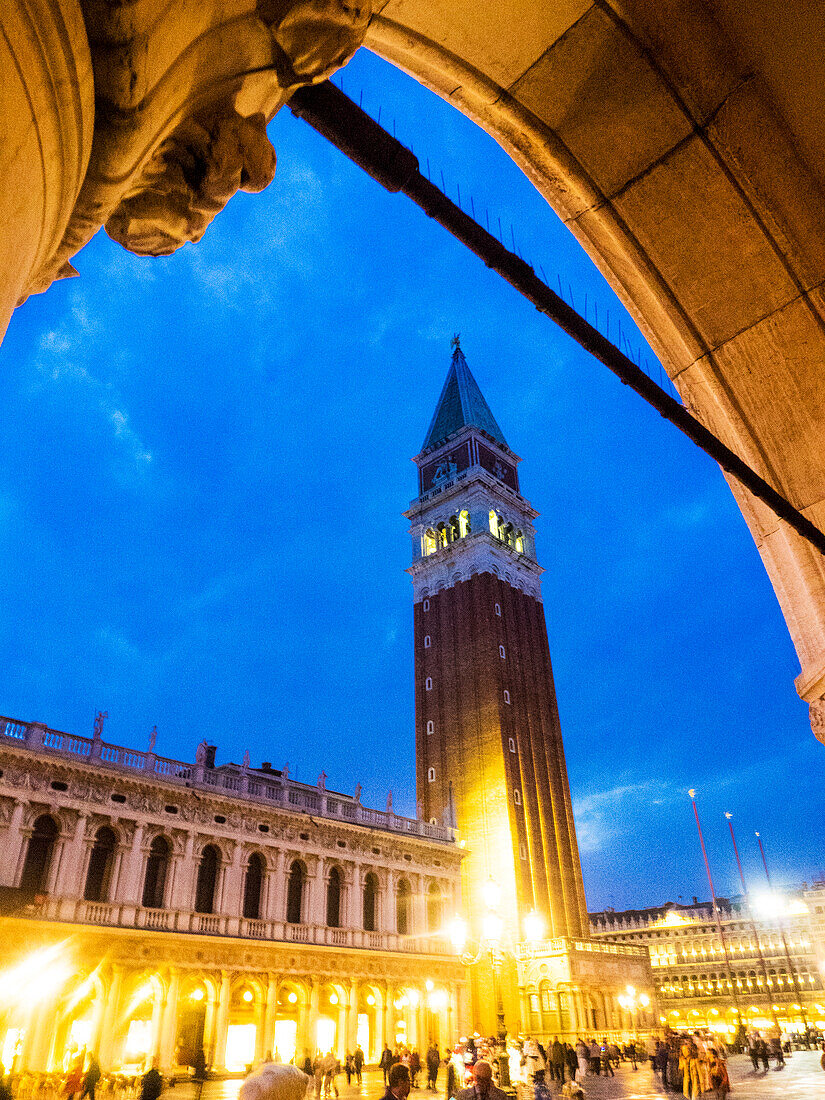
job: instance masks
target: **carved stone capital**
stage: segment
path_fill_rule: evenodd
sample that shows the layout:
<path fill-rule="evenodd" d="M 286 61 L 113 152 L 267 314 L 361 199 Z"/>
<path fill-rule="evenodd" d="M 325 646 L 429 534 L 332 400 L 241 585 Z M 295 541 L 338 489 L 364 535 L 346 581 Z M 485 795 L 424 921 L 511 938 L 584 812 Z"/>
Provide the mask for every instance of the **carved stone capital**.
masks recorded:
<path fill-rule="evenodd" d="M 348 60 L 362 42 L 371 13 L 371 0 L 217 0 L 210 4 L 173 4 L 160 0 L 84 0 L 83 11 L 91 50 L 96 108 L 94 138 L 88 170 L 60 247 L 27 287 L 27 293 L 45 290 L 102 224 L 117 242 L 139 255 L 168 255 L 187 241 L 198 241 L 211 221 L 237 190 L 259 191 L 273 179 L 276 155 L 266 136 L 266 125 L 298 86 L 324 80 Z"/>

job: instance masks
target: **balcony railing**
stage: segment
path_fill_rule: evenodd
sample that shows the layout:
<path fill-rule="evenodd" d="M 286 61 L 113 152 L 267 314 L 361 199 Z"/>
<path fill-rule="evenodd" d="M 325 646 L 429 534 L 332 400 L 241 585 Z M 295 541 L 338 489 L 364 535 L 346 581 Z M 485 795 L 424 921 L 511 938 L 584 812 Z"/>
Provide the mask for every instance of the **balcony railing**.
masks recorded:
<path fill-rule="evenodd" d="M 95 766 L 131 773 L 139 772 L 190 789 L 200 787 L 210 788 L 230 797 L 311 813 L 315 816 L 369 826 L 376 829 L 421 837 L 429 840 L 454 843 L 457 835 L 451 828 L 364 807 L 356 800 L 275 776 L 270 779 L 243 767 L 228 765 L 215 768 L 175 760 L 93 739 L 76 736 L 49 729 L 42 725 L 0 717 L 0 745 L 6 742 L 35 752 L 83 760 Z"/>
<path fill-rule="evenodd" d="M 375 932 L 354 928 L 340 928 L 306 923 L 296 924 L 266 918 L 254 919 L 222 914 L 202 914 L 184 910 L 147 908 L 119 903 L 92 902 L 66 898 L 42 897 L 26 915 L 46 920 L 173 932 L 180 932 L 288 943 L 367 949 L 383 951 L 445 956 L 456 955 L 447 937 L 433 936 L 405 936 L 391 932 Z"/>
<path fill-rule="evenodd" d="M 516 944 L 516 956 L 520 959 L 537 958 L 544 955 L 562 954 L 568 951 L 589 952 L 601 954 L 621 955 L 642 958 L 648 958 L 648 949 L 643 946 L 635 946 L 611 943 L 602 941 L 570 939 L 562 937 L 551 939 L 534 943 L 524 942 Z"/>

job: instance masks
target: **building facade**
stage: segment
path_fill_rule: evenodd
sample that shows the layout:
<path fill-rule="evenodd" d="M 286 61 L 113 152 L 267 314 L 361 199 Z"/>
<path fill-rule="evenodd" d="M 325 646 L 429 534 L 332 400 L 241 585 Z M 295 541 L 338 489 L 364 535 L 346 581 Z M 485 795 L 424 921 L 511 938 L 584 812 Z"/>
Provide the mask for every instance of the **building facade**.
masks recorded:
<path fill-rule="evenodd" d="M 746 898 L 717 899 L 730 966 L 727 961 L 711 903 L 694 900 L 691 905 L 669 903 L 649 909 L 592 913 L 590 917 L 592 937 L 621 946 L 644 946 L 649 950 L 660 1010 L 660 1022 L 676 1028 L 703 1026 L 735 1033 L 738 1012 L 747 1028 L 768 1029 L 776 1019 L 784 1030 L 799 1030 L 807 1023 L 825 1028 L 825 882 L 753 899 L 752 908 Z"/>
<path fill-rule="evenodd" d="M 472 375 L 456 337 L 450 368 L 422 449 L 416 459 L 419 494 L 405 514 L 411 525 L 413 561 L 417 783 L 422 818 L 432 824 L 455 824 L 469 853 L 462 867 L 462 890 L 468 933 L 474 1027 L 488 1034 L 505 1025 L 512 1033 L 530 1027 L 531 974 L 524 971 L 528 956 L 520 946 L 530 939 L 554 944 L 536 981 L 554 980 L 559 989 L 541 1018 L 552 1033 L 573 1030 L 576 1021 L 591 1018 L 568 995 L 592 987 L 599 999 L 600 1026 L 612 1030 L 620 1026 L 610 995 L 628 984 L 612 964 L 600 974 L 575 968 L 573 943 L 587 938 L 587 913 L 543 607 L 533 521 L 538 514 L 520 491 L 518 462 Z M 650 980 L 642 962 L 631 967 L 634 982 Z M 559 943 L 573 953 L 559 972 L 557 964 Z M 590 951 L 589 963 L 607 956 Z M 529 948 L 529 960 L 536 960 L 535 944 Z"/>
<path fill-rule="evenodd" d="M 460 905 L 460 851 L 452 830 L 364 807 L 357 797 L 326 790 L 323 774 L 314 788 L 270 766 L 214 765 L 214 747 L 200 744 L 195 765 L 105 743 L 97 730 L 93 738 L 76 737 L 30 723 L 0 719 L 0 906 L 4 912 L 0 965 L 0 1058 L 5 1068 L 58 1069 L 81 1046 L 98 1051 L 104 1069 L 140 1067 L 156 1056 L 165 1070 L 191 1062 L 201 1048 L 213 1069 L 236 1071 L 276 1050 L 284 1061 L 319 1048 L 343 1054 L 360 1043 L 368 1060 L 376 1060 L 385 1042 L 447 1043 L 461 1030 L 467 1017 L 465 975 L 446 930 Z"/>

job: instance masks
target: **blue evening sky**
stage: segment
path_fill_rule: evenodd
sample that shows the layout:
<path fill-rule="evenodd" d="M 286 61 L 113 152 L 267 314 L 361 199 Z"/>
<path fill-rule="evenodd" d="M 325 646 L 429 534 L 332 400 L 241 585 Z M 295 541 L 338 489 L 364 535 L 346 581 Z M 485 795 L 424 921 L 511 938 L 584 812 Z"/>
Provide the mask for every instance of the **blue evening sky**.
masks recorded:
<path fill-rule="evenodd" d="M 5 566 L 0 579 L 0 712 L 88 736 L 96 709 L 109 710 L 104 739 L 141 748 L 157 723 L 157 752 L 189 761 L 204 736 L 218 745 L 218 760 L 268 760 L 310 783 L 325 769 L 329 786 L 350 792 L 361 781 L 366 802 L 382 807 L 391 788 L 397 811 L 414 813 L 412 603 L 405 510 L 416 489 L 414 465 L 449 364 L 451 336 L 460 331 L 466 358 L 512 448 L 523 457 L 521 486 L 536 508 L 548 627 L 589 906 L 640 907 L 708 893 L 686 789 L 697 787 L 718 893 L 738 890 L 722 811 L 731 810 L 756 885 L 753 829 L 761 829 L 778 879 L 793 883 L 822 873 L 825 748 L 815 741 L 792 681 L 799 666 L 774 594 L 744 522 L 717 467 L 402 196 L 389 195 L 285 109 L 269 129 L 280 160 L 275 181 L 262 195 L 237 195 L 199 243 L 163 260 L 136 259 L 100 233 L 75 261 L 81 275 L 29 300 L 14 317 L 1 352 L 0 393 L 5 423 L 0 470 L 0 516 Z M 343 73 L 344 88 L 430 162 L 435 179 L 497 220 L 527 258 L 617 319 L 623 310 L 577 244 L 497 144 L 451 108 L 363 50 Z"/>

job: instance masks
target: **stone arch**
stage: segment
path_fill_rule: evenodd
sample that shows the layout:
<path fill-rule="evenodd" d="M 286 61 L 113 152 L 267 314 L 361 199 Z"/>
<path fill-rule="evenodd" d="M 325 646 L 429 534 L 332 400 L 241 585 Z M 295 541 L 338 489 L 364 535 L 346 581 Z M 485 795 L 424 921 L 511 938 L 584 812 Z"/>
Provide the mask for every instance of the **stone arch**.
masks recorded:
<path fill-rule="evenodd" d="M 142 905 L 147 908 L 163 908 L 166 902 L 168 873 L 173 850 L 171 841 L 167 836 L 159 832 L 150 840 L 144 872 L 142 898 Z"/>
<path fill-rule="evenodd" d="M 365 931 L 373 932 L 378 931 L 380 897 L 381 888 L 379 878 L 375 871 L 370 870 L 365 874 L 362 889 L 362 926 Z"/>
<path fill-rule="evenodd" d="M 60 834 L 59 824 L 54 815 L 47 813 L 41 813 L 35 819 L 32 824 L 19 884 L 20 891 L 30 894 L 40 894 L 46 892 L 54 858 L 56 844 Z"/>
<path fill-rule="evenodd" d="M 335 928 L 341 927 L 343 892 L 345 878 L 343 870 L 339 865 L 335 864 L 329 868 L 326 878 L 326 923 L 328 927 Z"/>
<path fill-rule="evenodd" d="M 254 850 L 248 854 L 244 874 L 243 916 L 248 919 L 260 919 L 263 890 L 267 866 L 265 857 L 259 850 Z"/>
<path fill-rule="evenodd" d="M 292 860 L 287 876 L 286 911 L 286 922 L 292 924 L 301 924 L 302 920 L 305 902 L 307 871 L 305 863 L 297 858 Z"/>
<path fill-rule="evenodd" d="M 520 0 L 507 9 L 513 34 L 502 38 L 496 20 L 485 21 L 472 34 L 446 6 L 428 5 L 372 17 L 366 45 L 460 109 L 497 140 L 558 213 L 623 300 L 690 408 L 730 446 L 825 530 L 825 383 L 817 366 L 825 357 L 825 334 L 819 288 L 825 276 L 825 190 L 819 166 L 823 163 L 822 134 L 780 49 L 766 50 L 760 33 L 781 40 L 787 35 L 775 4 L 769 32 L 748 23 L 733 4 L 709 9 L 688 0 L 579 5 L 536 24 Z M 734 484 L 730 486 L 752 532 L 786 618 L 802 667 L 796 688 L 810 705 L 813 731 L 825 742 L 825 560 Z M 796 52 L 785 40 L 787 59 Z"/>
<path fill-rule="evenodd" d="M 102 902 L 108 901 L 111 888 L 115 857 L 118 845 L 118 837 L 116 832 L 109 824 L 101 826 L 96 830 L 87 865 L 83 896 L 85 901 Z"/>

